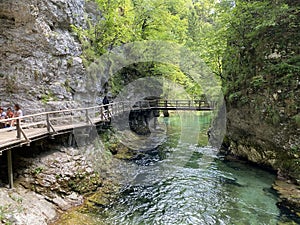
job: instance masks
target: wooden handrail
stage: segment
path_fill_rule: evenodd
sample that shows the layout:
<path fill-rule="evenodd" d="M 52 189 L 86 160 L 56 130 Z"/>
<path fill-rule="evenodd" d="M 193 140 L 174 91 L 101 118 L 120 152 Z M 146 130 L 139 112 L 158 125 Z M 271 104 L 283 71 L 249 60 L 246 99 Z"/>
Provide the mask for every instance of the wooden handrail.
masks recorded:
<path fill-rule="evenodd" d="M 149 109 L 159 107 L 166 107 L 166 108 L 170 106 L 178 108 L 183 107 L 198 107 L 200 108 L 203 103 L 206 107 L 211 105 L 211 108 L 215 107 L 215 103 L 210 104 L 204 100 L 196 100 L 184 99 L 180 100 L 166 99 L 157 99 L 153 100 L 141 100 L 136 102 L 124 101 L 116 102 L 105 105 L 109 107 L 110 113 L 113 115 L 121 111 L 123 112 L 128 110 L 143 109 Z M 0 119 L 0 123 L 7 123 L 14 120 L 19 121 L 25 120 L 30 118 L 45 117 L 38 120 L 43 120 L 47 122 L 47 126 L 49 129 L 49 124 L 50 120 L 55 119 L 59 119 L 63 117 L 59 116 L 53 116 L 56 114 L 61 114 L 70 113 L 70 118 L 74 118 L 77 116 L 72 113 L 83 111 L 79 114 L 86 114 L 86 122 L 88 122 L 88 117 L 90 117 L 89 112 L 91 110 L 95 110 L 95 112 L 100 113 L 100 117 L 103 118 L 103 113 L 105 112 L 104 105 L 97 105 L 99 106 L 84 107 L 86 108 L 68 109 L 60 110 L 44 112 L 28 115 L 20 117 L 16 117 L 5 119 Z M 154 106 L 151 106 L 151 103 L 154 103 Z M 128 106 L 128 108 L 125 107 Z"/>

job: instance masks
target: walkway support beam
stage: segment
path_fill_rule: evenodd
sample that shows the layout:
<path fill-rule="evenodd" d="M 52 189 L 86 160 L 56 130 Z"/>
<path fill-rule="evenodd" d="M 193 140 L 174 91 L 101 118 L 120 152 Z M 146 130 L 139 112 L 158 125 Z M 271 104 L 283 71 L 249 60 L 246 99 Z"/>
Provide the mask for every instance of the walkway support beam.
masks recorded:
<path fill-rule="evenodd" d="M 12 153 L 10 148 L 8 151 L 7 149 L 7 160 L 8 170 L 8 174 L 9 188 L 13 188 L 13 173 L 12 158 Z"/>

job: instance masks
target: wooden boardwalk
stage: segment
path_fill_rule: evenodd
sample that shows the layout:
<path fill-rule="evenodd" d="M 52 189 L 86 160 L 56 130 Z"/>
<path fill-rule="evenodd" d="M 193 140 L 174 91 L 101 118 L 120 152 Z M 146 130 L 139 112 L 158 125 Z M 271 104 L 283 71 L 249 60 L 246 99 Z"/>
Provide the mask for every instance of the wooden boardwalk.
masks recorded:
<path fill-rule="evenodd" d="M 166 100 L 159 99 L 155 100 L 144 100 L 136 102 L 133 105 L 132 102 L 118 102 L 99 106 L 75 109 L 70 109 L 57 111 L 45 112 L 16 118 L 0 120 L 0 123 L 10 123 L 14 119 L 16 126 L 11 128 L 4 128 L 0 129 L 0 156 L 5 151 L 7 151 L 8 168 L 10 188 L 13 186 L 13 178 L 12 165 L 11 150 L 25 145 L 29 146 L 31 142 L 41 139 L 48 138 L 53 138 L 58 135 L 71 133 L 76 129 L 100 125 L 106 122 L 110 121 L 111 117 L 116 116 L 125 112 L 139 110 L 184 110 L 205 111 L 209 111 L 215 108 L 214 104 L 209 104 L 205 101 L 179 100 Z M 108 110 L 104 109 L 108 106 Z"/>
<path fill-rule="evenodd" d="M 144 101 L 139 101 L 134 104 L 130 104 L 129 102 L 120 102 L 108 104 L 108 111 L 105 110 L 103 105 L 99 106 L 83 108 L 47 112 L 30 115 L 19 118 L 0 120 L 3 123 L 9 123 L 13 120 L 16 120 L 16 127 L 0 129 L 0 155 L 6 150 L 24 145 L 28 145 L 33 141 L 43 138 L 56 136 L 61 134 L 70 132 L 74 129 L 90 126 L 97 126 L 97 125 L 107 121 L 112 117 L 130 110 L 182 110 L 205 111 L 213 110 L 214 106 L 210 106 L 204 101 L 180 100 L 142 100 Z"/>

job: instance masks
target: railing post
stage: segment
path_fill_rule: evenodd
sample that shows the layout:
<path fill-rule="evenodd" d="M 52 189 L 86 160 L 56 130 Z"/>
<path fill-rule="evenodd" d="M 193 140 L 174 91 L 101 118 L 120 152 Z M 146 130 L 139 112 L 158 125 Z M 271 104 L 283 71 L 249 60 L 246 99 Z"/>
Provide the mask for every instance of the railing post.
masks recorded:
<path fill-rule="evenodd" d="M 49 114 L 46 114 L 47 130 L 47 132 L 50 133 L 50 123 Z"/>
<path fill-rule="evenodd" d="M 101 106 L 100 109 L 100 118 L 102 122 L 104 119 L 103 110 L 103 106 Z"/>
<path fill-rule="evenodd" d="M 17 138 L 20 139 L 21 137 L 21 129 L 20 125 L 21 127 L 20 123 L 20 119 L 17 119 L 16 122 L 17 134 Z"/>
<path fill-rule="evenodd" d="M 86 113 L 85 111 L 86 119 L 86 123 L 90 123 L 89 122 L 88 109 L 85 109 Z"/>

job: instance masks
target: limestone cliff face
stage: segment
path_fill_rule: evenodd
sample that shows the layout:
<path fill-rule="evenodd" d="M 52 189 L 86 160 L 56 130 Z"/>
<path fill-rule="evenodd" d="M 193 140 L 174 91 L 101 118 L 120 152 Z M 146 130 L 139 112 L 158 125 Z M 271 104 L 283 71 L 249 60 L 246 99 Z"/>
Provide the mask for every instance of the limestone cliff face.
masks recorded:
<path fill-rule="evenodd" d="M 300 19 L 299 10 L 295 9 L 300 5 L 292 1 L 286 1 L 288 9 L 277 12 L 275 22 L 269 25 L 256 24 L 257 19 L 261 24 L 260 12 L 250 12 L 247 20 L 253 19 L 252 26 L 244 28 L 241 23 L 236 28 L 241 29 L 233 32 L 224 63 L 224 88 L 227 107 L 227 136 L 225 143 L 228 148 L 227 152 L 247 159 L 262 165 L 269 166 L 279 171 L 279 174 L 289 177 L 300 183 L 300 63 L 300 49 L 299 44 L 300 36 L 299 29 Z"/>
<path fill-rule="evenodd" d="M 74 92 L 85 92 L 84 88 L 85 70 L 80 57 L 81 53 L 81 47 L 79 43 L 72 33 L 71 24 L 76 25 L 84 26 L 85 4 L 85 0 L 0 0 L 0 7 L 0 100 L 2 106 L 7 106 L 17 102 L 24 108 L 27 114 L 33 111 L 44 111 L 45 108 L 49 109 L 70 107 L 75 104 L 73 100 Z"/>

